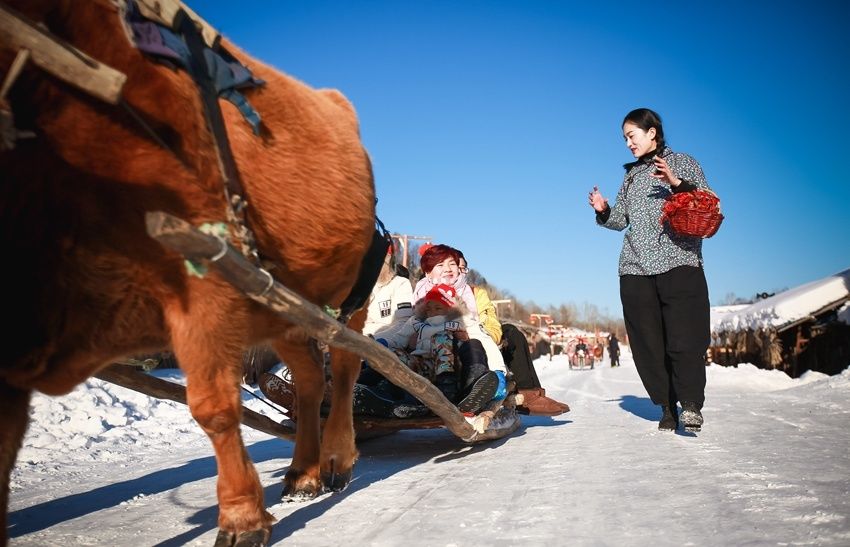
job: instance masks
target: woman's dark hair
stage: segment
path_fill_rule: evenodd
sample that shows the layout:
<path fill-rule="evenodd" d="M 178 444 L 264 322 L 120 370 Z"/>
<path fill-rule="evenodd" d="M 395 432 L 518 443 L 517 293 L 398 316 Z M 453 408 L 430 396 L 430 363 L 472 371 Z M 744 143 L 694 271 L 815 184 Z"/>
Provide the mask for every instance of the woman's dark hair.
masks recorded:
<path fill-rule="evenodd" d="M 655 137 L 657 151 L 660 153 L 666 145 L 664 135 L 661 117 L 657 113 L 650 109 L 644 108 L 639 108 L 628 113 L 625 117 L 620 127 L 624 126 L 628 121 L 644 131 L 648 131 L 652 127 L 656 127 L 656 139 Z"/>
<path fill-rule="evenodd" d="M 468 262 L 465 257 L 463 253 L 463 252 L 458 249 L 454 249 L 456 252 L 458 256 L 458 266 L 459 264 L 460 259 L 462 259 L 467 262 L 467 266 L 468 266 Z"/>
<path fill-rule="evenodd" d="M 457 250 L 447 245 L 439 244 L 430 247 L 422 256 L 420 259 L 420 266 L 423 272 L 427 274 L 438 264 L 450 257 L 459 262 L 460 257 Z"/>

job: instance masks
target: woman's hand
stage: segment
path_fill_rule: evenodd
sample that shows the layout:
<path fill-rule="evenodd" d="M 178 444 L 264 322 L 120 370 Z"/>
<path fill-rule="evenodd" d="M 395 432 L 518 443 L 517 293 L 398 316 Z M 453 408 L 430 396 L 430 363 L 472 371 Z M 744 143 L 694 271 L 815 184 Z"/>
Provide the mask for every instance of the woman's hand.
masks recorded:
<path fill-rule="evenodd" d="M 589 203 L 592 208 L 597 212 L 601 212 L 605 210 L 608 206 L 607 199 L 604 198 L 599 191 L 597 186 L 594 186 L 592 191 L 589 194 Z"/>
<path fill-rule="evenodd" d="M 651 176 L 664 182 L 673 187 L 677 187 L 681 184 L 681 180 L 671 170 L 669 165 L 665 159 L 656 155 L 653 159 L 655 166 L 655 172 Z"/>

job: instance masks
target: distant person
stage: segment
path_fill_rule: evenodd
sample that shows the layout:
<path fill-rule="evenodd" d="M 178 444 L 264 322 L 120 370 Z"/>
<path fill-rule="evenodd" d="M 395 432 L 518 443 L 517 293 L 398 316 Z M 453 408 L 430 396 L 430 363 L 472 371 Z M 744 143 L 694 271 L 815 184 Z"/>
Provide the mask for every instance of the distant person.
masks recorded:
<path fill-rule="evenodd" d="M 657 428 L 674 431 L 678 425 L 677 401 L 682 403 L 681 420 L 686 430 L 698 431 L 703 423 L 702 408 L 704 404 L 706 377 L 703 357 L 710 341 L 708 289 L 703 270 L 702 238 L 676 234 L 660 221 L 666 197 L 674 193 L 709 188 L 699 163 L 687 154 L 673 152 L 666 144 L 660 116 L 652 110 L 641 108 L 628 113 L 621 125 L 625 142 L 637 161 L 624 165 L 626 172 L 613 208 L 595 186 L 589 195 L 589 203 L 596 213 L 596 223 L 607 228 L 620 231 L 627 229 L 619 261 L 620 291 L 626 328 L 635 364 L 644 386 L 653 402 L 662 407 L 662 416 Z"/>
<path fill-rule="evenodd" d="M 618 339 L 617 339 L 616 335 L 612 333 L 609 337 L 608 344 L 608 348 L 611 365 L 612 368 L 619 366 L 619 358 L 620 352 Z"/>
<path fill-rule="evenodd" d="M 587 352 L 587 345 L 584 339 L 583 338 L 579 338 L 578 342 L 575 347 L 575 353 L 584 352 L 585 355 Z"/>
<path fill-rule="evenodd" d="M 535 345 L 535 351 L 538 356 L 548 355 L 550 362 L 552 358 L 553 349 L 549 341 L 548 341 L 542 336 L 538 336 L 538 339 Z"/>

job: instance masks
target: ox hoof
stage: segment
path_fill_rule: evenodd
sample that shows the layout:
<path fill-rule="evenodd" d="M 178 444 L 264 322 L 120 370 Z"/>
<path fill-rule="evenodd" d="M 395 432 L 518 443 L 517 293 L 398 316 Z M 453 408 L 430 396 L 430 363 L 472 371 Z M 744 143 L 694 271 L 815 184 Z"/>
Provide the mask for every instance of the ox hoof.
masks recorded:
<path fill-rule="evenodd" d="M 298 488 L 285 484 L 281 496 L 281 502 L 299 502 L 312 500 L 322 493 L 312 488 Z"/>
<path fill-rule="evenodd" d="M 329 490 L 333 492 L 339 492 L 345 489 L 351 481 L 352 472 L 350 469 L 345 472 L 323 472 L 322 475 L 323 485 Z"/>
<path fill-rule="evenodd" d="M 270 537 L 270 531 L 263 529 L 248 531 L 235 534 L 220 529 L 213 547 L 262 547 L 267 545 Z"/>

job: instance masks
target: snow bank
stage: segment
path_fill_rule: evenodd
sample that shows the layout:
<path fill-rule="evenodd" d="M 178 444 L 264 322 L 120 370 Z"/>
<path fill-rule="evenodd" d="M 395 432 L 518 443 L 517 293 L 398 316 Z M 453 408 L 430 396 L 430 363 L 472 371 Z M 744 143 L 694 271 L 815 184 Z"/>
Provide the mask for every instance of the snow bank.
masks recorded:
<path fill-rule="evenodd" d="M 709 390 L 720 387 L 726 391 L 743 392 L 767 392 L 787 389 L 813 382 L 822 381 L 830 377 L 826 374 L 810 371 L 805 373 L 798 378 L 792 378 L 783 371 L 761 369 L 750 363 L 743 363 L 733 367 L 729 367 L 713 364 L 706 369 L 707 377 L 707 386 Z"/>
<path fill-rule="evenodd" d="M 18 455 L 17 466 L 39 466 L 57 460 L 57 451 L 63 460 L 86 461 L 126 461 L 126 445 L 133 445 L 135 450 L 151 450 L 159 447 L 190 443 L 207 440 L 185 405 L 171 401 L 157 399 L 92 377 L 63 397 L 51 397 L 34 393 L 30 407 L 30 422 L 26 440 Z M 185 378 L 179 369 L 168 369 L 152 373 L 157 377 L 185 386 Z M 267 414 L 270 408 L 243 392 L 243 404 L 255 411 Z"/>

